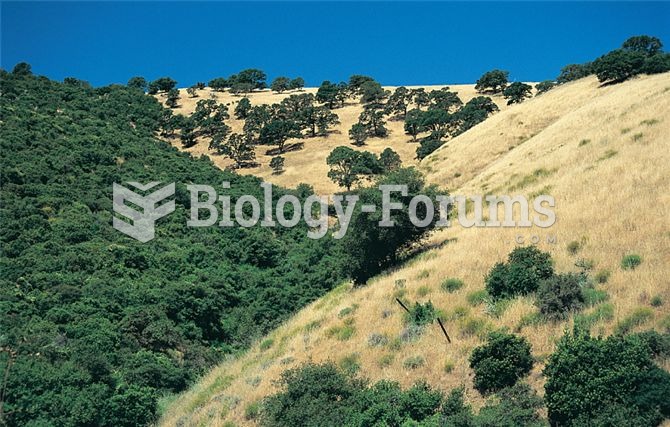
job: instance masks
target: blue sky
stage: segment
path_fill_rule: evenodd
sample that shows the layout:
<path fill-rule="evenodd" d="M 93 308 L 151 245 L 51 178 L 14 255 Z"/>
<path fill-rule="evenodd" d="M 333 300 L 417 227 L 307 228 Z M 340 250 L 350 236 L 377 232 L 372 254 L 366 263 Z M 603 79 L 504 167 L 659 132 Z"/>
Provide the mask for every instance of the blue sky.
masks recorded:
<path fill-rule="evenodd" d="M 7 70 L 20 60 L 32 63 L 34 73 L 57 79 L 71 76 L 87 80 L 96 86 L 112 83 L 125 83 L 131 76 L 140 75 L 150 79 L 168 75 L 184 86 L 252 67 L 264 69 L 270 79 L 279 75 L 303 76 L 310 87 L 324 80 L 342 81 L 352 74 L 368 74 L 387 85 L 473 83 L 483 72 L 493 68 L 509 69 L 511 80 L 534 81 L 554 78 L 564 64 L 590 60 L 617 47 L 629 36 L 641 34 L 657 35 L 670 46 L 670 3 L 619 2 L 557 3 L 546 2 L 490 3 L 430 2 L 373 2 L 359 3 L 299 2 L 295 3 L 167 2 L 78 2 L 1 2 L 1 66 Z"/>

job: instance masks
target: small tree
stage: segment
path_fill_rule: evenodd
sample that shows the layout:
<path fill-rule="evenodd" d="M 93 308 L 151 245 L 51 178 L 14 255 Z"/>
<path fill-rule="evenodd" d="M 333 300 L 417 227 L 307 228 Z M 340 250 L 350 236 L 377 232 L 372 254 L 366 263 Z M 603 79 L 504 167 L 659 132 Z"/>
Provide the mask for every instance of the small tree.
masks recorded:
<path fill-rule="evenodd" d="M 235 117 L 241 120 L 246 119 L 252 107 L 250 100 L 246 97 L 243 97 L 238 103 L 234 111 Z"/>
<path fill-rule="evenodd" d="M 400 156 L 394 151 L 388 147 L 381 152 L 379 161 L 385 173 L 396 170 L 402 166 L 402 162 Z"/>
<path fill-rule="evenodd" d="M 147 90 L 148 83 L 147 82 L 145 78 L 140 76 L 136 76 L 129 79 L 127 85 L 128 87 L 138 89 L 143 91 L 143 92 Z"/>
<path fill-rule="evenodd" d="M 497 263 L 488 274 L 485 280 L 486 288 L 487 292 L 495 299 L 509 298 L 519 295 L 524 295 L 536 291 L 541 280 L 547 279 L 553 276 L 553 267 L 551 258 L 549 254 L 541 251 L 532 245 L 527 247 L 517 247 L 509 254 L 507 263 Z"/>
<path fill-rule="evenodd" d="M 192 98 L 194 98 L 198 97 L 197 91 L 197 87 L 195 85 L 190 87 L 186 90 L 188 95 Z"/>
<path fill-rule="evenodd" d="M 500 93 L 506 88 L 508 81 L 508 76 L 510 72 L 496 69 L 495 70 L 489 71 L 485 73 L 477 80 L 476 84 L 475 89 L 480 92 Z"/>
<path fill-rule="evenodd" d="M 522 337 L 500 332 L 494 332 L 489 335 L 487 343 L 474 349 L 469 359 L 470 365 L 474 372 L 474 387 L 482 393 L 494 392 L 513 385 L 521 378 L 529 373 L 533 365 L 533 361 L 530 344 Z"/>
<path fill-rule="evenodd" d="M 583 306 L 584 298 L 582 291 L 583 275 L 572 274 L 562 274 L 553 276 L 540 282 L 536 298 L 536 304 L 542 314 L 547 317 L 553 319 L 559 319 L 564 318 L 571 312 L 579 309 Z"/>
<path fill-rule="evenodd" d="M 385 113 L 391 115 L 395 114 L 401 116 L 402 118 L 406 117 L 408 106 L 412 98 L 412 92 L 405 87 L 402 86 L 397 88 L 390 97 L 389 97 L 385 107 Z"/>
<path fill-rule="evenodd" d="M 282 173 L 284 170 L 284 165 L 285 161 L 284 157 L 278 156 L 274 156 L 271 160 L 269 164 L 270 166 L 273 170 L 273 174 L 277 175 Z"/>
<path fill-rule="evenodd" d="M 338 98 L 338 94 L 340 90 L 338 85 L 334 84 L 329 81 L 324 81 L 321 85 L 317 91 L 316 95 L 316 99 L 320 102 L 326 104 L 328 108 L 333 109 L 339 101 Z"/>
<path fill-rule="evenodd" d="M 229 157 L 230 159 L 234 161 L 237 168 L 241 168 L 253 164 L 255 160 L 255 152 L 252 139 L 249 135 L 244 134 L 232 133 L 226 142 L 224 136 L 219 137 L 215 136 L 210 144 L 210 149 L 215 150 L 216 154 Z"/>
<path fill-rule="evenodd" d="M 411 93 L 413 101 L 417 108 L 420 109 L 425 106 L 429 105 L 430 99 L 428 94 L 424 88 L 418 88 L 413 90 L 412 88 Z"/>
<path fill-rule="evenodd" d="M 229 86 L 227 79 L 223 77 L 218 77 L 220 78 L 215 78 L 209 81 L 207 85 L 208 86 L 213 90 L 216 91 L 222 91 L 227 87 Z"/>
<path fill-rule="evenodd" d="M 455 92 L 451 92 L 447 86 L 443 88 L 431 91 L 428 95 L 430 102 L 429 109 L 439 109 L 447 111 L 447 112 L 452 111 L 456 108 L 460 107 L 463 104 L 461 100 Z"/>
<path fill-rule="evenodd" d="M 352 125 L 351 129 L 349 131 L 349 138 L 353 141 L 355 145 L 359 146 L 364 145 L 367 138 L 368 134 L 367 130 L 365 126 L 359 122 Z"/>
<path fill-rule="evenodd" d="M 296 123 L 290 120 L 285 120 L 277 119 L 271 121 L 260 130 L 259 140 L 259 144 L 264 145 L 276 145 L 279 153 L 283 153 L 285 142 L 291 138 L 301 138 L 300 130 Z"/>
<path fill-rule="evenodd" d="M 192 120 L 186 119 L 181 129 L 180 138 L 183 148 L 189 148 L 195 145 L 196 143 L 195 126 Z"/>
<path fill-rule="evenodd" d="M 508 100 L 507 104 L 510 105 L 515 103 L 519 103 L 523 102 L 526 98 L 531 96 L 532 92 L 532 88 L 530 85 L 520 82 L 514 82 L 506 88 L 503 92 L 503 96 Z"/>
<path fill-rule="evenodd" d="M 422 110 L 418 109 L 411 109 L 406 115 L 405 120 L 404 129 L 406 133 L 412 136 L 412 141 L 416 141 L 416 138 L 419 133 L 423 131 L 422 114 Z"/>
<path fill-rule="evenodd" d="M 536 89 L 538 95 L 546 92 L 552 89 L 556 84 L 554 81 L 549 80 L 545 80 L 535 85 L 535 89 Z"/>
<path fill-rule="evenodd" d="M 327 175 L 330 179 L 340 186 L 346 188 L 347 191 L 350 191 L 352 186 L 359 181 L 358 177 L 355 170 L 359 155 L 357 151 L 345 146 L 341 146 L 335 148 L 329 155 L 326 160 L 327 165 L 331 167 Z"/>
<path fill-rule="evenodd" d="M 359 123 L 365 127 L 370 137 L 387 137 L 388 131 L 385 126 L 384 114 L 383 110 L 375 108 L 365 108 L 359 117 Z"/>
<path fill-rule="evenodd" d="M 361 95 L 361 102 L 364 104 L 381 103 L 386 96 L 386 93 L 382 87 L 378 82 L 374 81 L 366 81 L 360 86 L 359 91 Z"/>
<path fill-rule="evenodd" d="M 272 81 L 271 86 L 270 85 L 272 91 L 279 93 L 281 93 L 290 89 L 291 87 L 291 81 L 289 78 L 285 77 L 277 77 Z"/>
<path fill-rule="evenodd" d="M 644 35 L 629 37 L 622 45 L 622 49 L 626 51 L 637 52 L 650 56 L 656 55 L 657 53 L 661 52 L 663 45 L 660 39 L 656 37 Z"/>
<path fill-rule="evenodd" d="M 149 84 L 148 89 L 149 94 L 155 94 L 159 92 L 167 92 L 176 87 L 177 82 L 169 77 L 162 77 L 153 81 Z"/>
<path fill-rule="evenodd" d="M 436 139 L 427 138 L 421 141 L 419 146 L 416 151 L 416 157 L 418 160 L 422 160 L 440 147 L 444 144 L 444 142 Z"/>
<path fill-rule="evenodd" d="M 592 63 L 586 63 L 584 64 L 569 64 L 563 67 L 562 68 L 559 75 L 556 79 L 557 83 L 561 84 L 580 79 L 589 75 L 593 74 L 593 70 Z"/>
<path fill-rule="evenodd" d="M 602 56 L 595 60 L 593 64 L 594 71 L 600 82 L 605 82 L 616 83 L 624 81 L 640 72 L 645 60 L 645 55 L 638 51 L 623 50 L 619 49 Z"/>
<path fill-rule="evenodd" d="M 29 63 L 25 62 L 18 62 L 14 67 L 12 71 L 12 74 L 19 76 L 25 76 L 32 75 L 32 71 L 31 66 Z"/>
<path fill-rule="evenodd" d="M 171 108 L 176 108 L 178 104 L 178 101 L 180 97 L 179 90 L 177 89 L 170 89 L 167 94 L 166 105 Z"/>
<path fill-rule="evenodd" d="M 305 85 L 305 80 L 301 77 L 297 77 L 293 79 L 292 79 L 289 86 L 291 90 L 299 90 L 299 91 L 303 89 Z"/>

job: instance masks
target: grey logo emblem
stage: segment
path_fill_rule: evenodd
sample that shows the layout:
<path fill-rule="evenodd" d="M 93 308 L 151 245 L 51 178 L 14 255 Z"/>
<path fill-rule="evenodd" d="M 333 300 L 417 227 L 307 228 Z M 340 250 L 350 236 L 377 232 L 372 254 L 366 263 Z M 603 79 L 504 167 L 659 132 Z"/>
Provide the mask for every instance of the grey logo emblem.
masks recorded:
<path fill-rule="evenodd" d="M 114 182 L 113 187 L 113 211 L 129 220 L 124 220 L 115 216 L 113 220 L 113 227 L 125 234 L 143 243 L 152 240 L 155 236 L 155 222 L 160 218 L 167 215 L 175 210 L 175 200 L 170 201 L 157 207 L 156 204 L 175 193 L 175 184 L 171 183 L 144 196 Z M 129 185 L 143 192 L 147 191 L 157 186 L 161 182 L 153 182 L 143 185 L 137 182 L 128 182 Z M 142 210 L 127 204 L 128 201 Z"/>

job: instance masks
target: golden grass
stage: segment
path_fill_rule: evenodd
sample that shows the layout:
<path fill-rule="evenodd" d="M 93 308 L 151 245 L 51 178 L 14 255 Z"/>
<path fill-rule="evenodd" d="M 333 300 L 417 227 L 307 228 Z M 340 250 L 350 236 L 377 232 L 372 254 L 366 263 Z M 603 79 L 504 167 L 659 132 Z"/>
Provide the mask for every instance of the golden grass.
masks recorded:
<path fill-rule="evenodd" d="M 593 272 L 604 269 L 612 271 L 607 283 L 597 286 L 607 292 L 613 308 L 613 319 L 594 323 L 593 333 L 610 334 L 618 323 L 642 306 L 649 307 L 654 315 L 641 328 L 656 327 L 670 315 L 670 194 L 670 96 L 670 72 L 662 75 L 639 77 L 627 83 L 601 88 L 593 77 L 579 80 L 507 109 L 455 139 L 421 163 L 429 181 L 452 189 L 459 194 L 478 194 L 495 189 L 500 192 L 538 170 L 552 171 L 515 190 L 521 194 L 532 194 L 547 188 L 556 199 L 557 224 L 548 229 L 449 228 L 433 234 L 431 244 L 447 243 L 421 255 L 418 259 L 374 279 L 368 286 L 353 290 L 347 283 L 307 307 L 269 335 L 275 344 L 262 352 L 257 344 L 241 357 L 224 362 L 174 401 L 162 418 L 161 425 L 223 425 L 227 419 L 244 426 L 244 407 L 276 391 L 274 382 L 285 369 L 307 361 L 338 361 L 357 352 L 362 374 L 372 380 L 392 379 L 407 387 L 420 378 L 445 391 L 465 383 L 469 402 L 478 408 L 483 400 L 472 388 L 472 374 L 467 361 L 472 348 L 480 344 L 482 334 L 489 328 L 505 327 L 512 330 L 536 311 L 530 297 L 513 300 L 497 317 L 485 313 L 485 305 L 469 306 L 466 295 L 484 288 L 483 277 L 496 261 L 503 260 L 515 244 L 516 235 L 541 237 L 540 248 L 551 253 L 558 272 L 576 271 L 575 262 L 581 258 L 593 261 Z M 418 341 L 397 346 L 392 344 L 403 329 L 403 312 L 392 296 L 402 285 L 409 300 L 431 301 L 444 313 L 452 344 L 447 344 L 436 324 L 429 327 Z M 518 331 L 531 342 L 534 355 L 541 361 L 552 352 L 559 337 L 573 324 L 571 319 L 565 322 L 529 324 Z M 347 316 L 356 332 L 344 341 L 326 333 L 330 328 L 344 325 L 339 311 L 356 303 L 358 308 Z M 619 267 L 622 256 L 633 252 L 642 256 L 643 263 L 633 271 L 624 271 Z M 542 363 L 537 363 L 527 381 L 542 394 Z M 460 278 L 465 285 L 452 293 L 440 291 L 440 285 L 445 278 Z M 386 334 L 392 343 L 379 347 L 370 347 L 367 340 L 371 334 Z M 402 366 L 405 359 L 420 355 L 427 363 L 410 371 Z M 566 246 L 574 240 L 582 243 L 578 252 L 572 255 Z M 659 294 L 665 304 L 652 308 L 649 298 Z M 556 237 L 556 244 L 547 243 L 546 237 Z M 256 386 L 250 378 L 262 377 Z"/>

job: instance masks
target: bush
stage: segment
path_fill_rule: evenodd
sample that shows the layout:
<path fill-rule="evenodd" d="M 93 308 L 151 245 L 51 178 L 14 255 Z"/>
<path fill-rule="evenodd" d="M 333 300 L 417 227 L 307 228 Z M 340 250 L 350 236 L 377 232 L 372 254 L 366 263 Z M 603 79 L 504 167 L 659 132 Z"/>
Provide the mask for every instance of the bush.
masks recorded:
<path fill-rule="evenodd" d="M 497 393 L 497 399 L 489 401 L 480 411 L 477 417 L 477 425 L 481 426 L 512 427 L 518 426 L 531 427 L 541 427 L 547 424 L 541 420 L 539 412 L 543 405 L 543 400 L 537 394 L 528 384 L 520 382 L 511 387 L 506 388 Z"/>
<path fill-rule="evenodd" d="M 483 290 L 474 291 L 467 294 L 466 297 L 467 302 L 472 306 L 476 306 L 484 303 L 488 298 L 488 294 L 487 290 L 483 289 Z"/>
<path fill-rule="evenodd" d="M 245 408 L 244 412 L 244 416 L 246 420 L 254 420 L 259 417 L 259 416 L 261 412 L 261 406 L 260 402 L 253 402 L 248 404 Z"/>
<path fill-rule="evenodd" d="M 655 295 L 655 296 L 651 298 L 650 302 L 651 306 L 655 307 L 659 307 L 663 305 L 663 300 L 661 296 L 659 295 Z"/>
<path fill-rule="evenodd" d="M 636 254 L 630 254 L 623 257 L 621 263 L 621 268 L 624 270 L 633 270 L 641 264 L 642 260 L 641 256 L 640 256 Z"/>
<path fill-rule="evenodd" d="M 347 374 L 352 375 L 358 372 L 361 367 L 359 354 L 353 353 L 342 358 L 338 365 L 341 370 Z"/>
<path fill-rule="evenodd" d="M 260 350 L 263 351 L 267 350 L 273 346 L 274 340 L 270 338 L 269 338 L 262 341 L 259 346 Z"/>
<path fill-rule="evenodd" d="M 489 335 L 487 343 L 474 349 L 469 359 L 470 365 L 475 374 L 474 387 L 482 393 L 487 393 L 499 390 L 514 385 L 518 379 L 529 373 L 533 365 L 530 344 L 522 337 L 500 332 L 494 332 Z"/>
<path fill-rule="evenodd" d="M 368 345 L 372 347 L 379 347 L 384 346 L 388 344 L 388 338 L 387 336 L 383 334 L 373 333 L 368 338 Z"/>
<path fill-rule="evenodd" d="M 450 278 L 443 281 L 440 286 L 443 291 L 450 293 L 452 293 L 462 288 L 464 285 L 463 281 L 459 279 L 454 278 Z"/>
<path fill-rule="evenodd" d="M 581 243 L 578 241 L 571 241 L 567 246 L 567 250 L 570 255 L 574 255 L 578 253 L 581 248 Z"/>
<path fill-rule="evenodd" d="M 540 285 L 537 293 L 536 304 L 540 311 L 546 317 L 555 319 L 564 318 L 571 312 L 580 309 L 584 303 L 584 296 L 582 292 L 582 284 L 583 276 L 571 273 L 556 275 L 548 279 L 543 280 Z"/>
<path fill-rule="evenodd" d="M 425 139 L 420 142 L 420 146 L 416 149 L 416 157 L 418 160 L 422 160 L 435 151 L 444 144 L 444 142 L 436 139 Z"/>
<path fill-rule="evenodd" d="M 421 356 L 415 356 L 407 358 L 403 362 L 403 367 L 406 369 L 416 369 L 425 365 L 425 359 Z"/>
<path fill-rule="evenodd" d="M 584 297 L 584 303 L 588 306 L 593 306 L 601 303 L 606 301 L 609 297 L 606 291 L 600 290 L 590 287 L 585 287 L 582 292 Z"/>
<path fill-rule="evenodd" d="M 437 316 L 437 313 L 431 301 L 429 301 L 424 304 L 419 303 L 415 303 L 406 316 L 406 320 L 409 324 L 417 326 L 423 326 L 429 324 L 433 322 Z"/>
<path fill-rule="evenodd" d="M 509 254 L 507 263 L 497 263 L 491 270 L 485 279 L 487 292 L 495 299 L 508 298 L 518 295 L 523 295 L 536 291 L 541 280 L 550 278 L 553 274 L 552 260 L 549 254 L 541 251 L 533 246 L 527 247 L 517 247 Z"/>
<path fill-rule="evenodd" d="M 648 421 L 642 425 L 657 425 L 660 421 L 659 412 L 664 416 L 669 416 L 667 395 L 670 384 L 670 375 L 656 367 L 651 359 L 649 346 L 639 337 L 611 336 L 605 339 L 590 337 L 588 333 L 576 328 L 572 334 L 568 333 L 560 340 L 556 350 L 550 357 L 544 371 L 547 380 L 545 386 L 545 400 L 548 411 L 549 420 L 552 425 L 570 426 L 583 425 L 580 421 L 594 419 L 603 419 L 601 415 L 614 405 L 629 409 Z M 588 422 L 587 425 L 599 425 Z"/>

